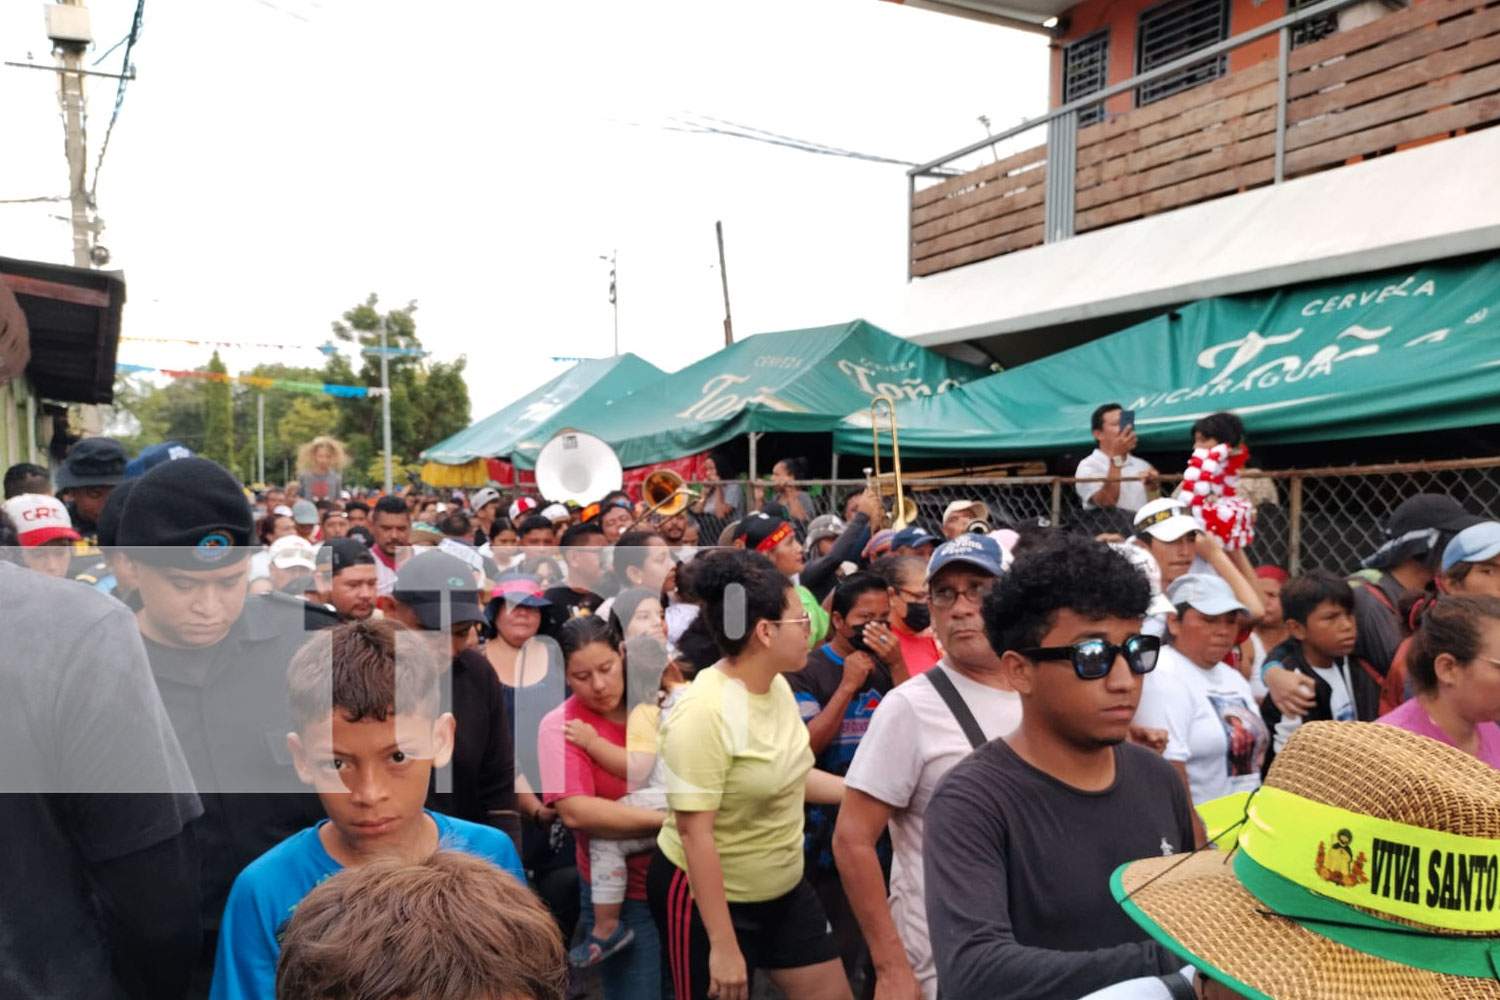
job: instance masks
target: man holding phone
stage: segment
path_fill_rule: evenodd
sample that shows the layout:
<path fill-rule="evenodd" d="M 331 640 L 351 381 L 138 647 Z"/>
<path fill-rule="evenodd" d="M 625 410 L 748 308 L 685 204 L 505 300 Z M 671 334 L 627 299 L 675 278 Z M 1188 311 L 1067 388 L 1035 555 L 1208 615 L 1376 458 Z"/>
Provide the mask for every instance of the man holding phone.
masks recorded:
<path fill-rule="evenodd" d="M 1076 484 L 1076 489 L 1085 509 L 1114 508 L 1132 515 L 1158 494 L 1159 473 L 1148 462 L 1131 454 L 1137 442 L 1134 426 L 1134 411 L 1123 410 L 1119 403 L 1107 403 L 1097 408 L 1092 415 L 1092 433 L 1097 443 L 1096 449 L 1079 463 L 1075 475 L 1081 481 Z"/>

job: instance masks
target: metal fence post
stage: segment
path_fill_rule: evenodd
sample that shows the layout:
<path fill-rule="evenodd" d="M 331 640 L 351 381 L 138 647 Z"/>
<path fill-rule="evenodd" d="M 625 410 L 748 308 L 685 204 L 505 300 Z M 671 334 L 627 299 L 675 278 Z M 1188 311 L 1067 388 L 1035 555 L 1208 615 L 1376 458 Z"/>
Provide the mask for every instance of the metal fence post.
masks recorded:
<path fill-rule="evenodd" d="M 1279 31 L 1278 62 L 1274 174 L 1274 183 L 1279 184 L 1283 182 L 1285 175 L 1286 141 L 1289 67 L 1289 51 L 1291 46 L 1290 27 L 1283 26 Z"/>
<path fill-rule="evenodd" d="M 1060 477 L 1053 477 L 1051 484 L 1051 510 L 1050 519 L 1053 526 L 1061 526 L 1061 511 L 1062 481 Z"/>
<path fill-rule="evenodd" d="M 1044 200 L 1044 241 L 1051 243 L 1074 236 L 1076 179 L 1076 151 L 1078 124 L 1077 110 L 1063 113 L 1047 122 L 1047 155 Z"/>
<path fill-rule="evenodd" d="M 1288 530 L 1288 571 L 1294 575 L 1299 572 L 1301 553 L 1301 537 L 1303 498 L 1303 478 L 1299 475 L 1295 475 L 1290 478 L 1290 512 Z"/>

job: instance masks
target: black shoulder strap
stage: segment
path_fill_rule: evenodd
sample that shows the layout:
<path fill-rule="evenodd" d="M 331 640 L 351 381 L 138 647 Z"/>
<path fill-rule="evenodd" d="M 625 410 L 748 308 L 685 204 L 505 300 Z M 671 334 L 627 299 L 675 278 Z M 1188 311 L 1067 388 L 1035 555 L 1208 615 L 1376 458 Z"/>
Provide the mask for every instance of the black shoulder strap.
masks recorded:
<path fill-rule="evenodd" d="M 1166 987 L 1172 1000 L 1196 1000 L 1197 995 L 1193 986 L 1180 973 L 1173 973 L 1159 977 L 1159 981 Z"/>
<path fill-rule="evenodd" d="M 925 673 L 931 683 L 941 696 L 972 746 L 975 750 L 988 742 L 981 728 L 961 695 L 941 667 L 936 665 Z"/>

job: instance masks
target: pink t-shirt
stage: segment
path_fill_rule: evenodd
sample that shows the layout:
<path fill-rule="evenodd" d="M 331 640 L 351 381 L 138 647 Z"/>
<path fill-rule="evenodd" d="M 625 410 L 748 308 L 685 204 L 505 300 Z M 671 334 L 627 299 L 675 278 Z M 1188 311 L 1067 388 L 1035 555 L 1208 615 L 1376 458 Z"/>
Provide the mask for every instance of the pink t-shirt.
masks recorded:
<path fill-rule="evenodd" d="M 910 677 L 914 677 L 928 670 L 942 658 L 942 650 L 929 630 L 921 634 L 911 634 L 899 623 L 892 621 L 892 630 L 899 642 Z"/>
<path fill-rule="evenodd" d="M 1453 741 L 1431 718 L 1418 698 L 1413 697 L 1375 721 L 1428 737 L 1451 746 L 1456 746 Z M 1500 769 L 1500 726 L 1492 722 L 1484 722 L 1477 726 L 1479 741 L 1477 758 L 1493 768 Z"/>
<path fill-rule="evenodd" d="M 544 803 L 550 805 L 562 799 L 582 795 L 614 801 L 624 796 L 628 790 L 626 781 L 612 774 L 594 761 L 587 752 L 567 742 L 563 730 L 566 722 L 575 719 L 587 722 L 595 728 L 601 737 L 622 748 L 626 746 L 626 731 L 624 726 L 611 721 L 586 708 L 576 696 L 570 696 L 565 702 L 545 715 L 540 722 L 538 734 L 539 763 Z M 630 856 L 628 860 L 629 875 L 626 894 L 628 899 L 646 900 L 645 879 L 651 856 L 649 852 Z M 581 881 L 590 883 L 589 836 L 581 831 L 575 831 L 577 865 Z"/>

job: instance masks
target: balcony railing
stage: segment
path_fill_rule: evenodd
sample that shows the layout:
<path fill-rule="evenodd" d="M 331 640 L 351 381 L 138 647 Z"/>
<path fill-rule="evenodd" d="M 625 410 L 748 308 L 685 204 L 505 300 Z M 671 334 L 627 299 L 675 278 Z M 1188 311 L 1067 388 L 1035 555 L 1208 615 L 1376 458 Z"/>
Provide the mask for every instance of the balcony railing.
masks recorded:
<path fill-rule="evenodd" d="M 1085 232 L 1337 166 L 1413 144 L 1500 122 L 1500 4 L 1492 0 L 1429 0 L 1293 50 L 1292 29 L 1361 0 L 1327 0 L 1110 87 L 910 171 L 910 277 L 927 275 Z M 1077 111 L 1271 34 L 1279 38 L 1277 57 L 1174 96 L 1079 129 Z M 1045 141 L 973 169 L 957 172 L 954 165 L 1000 144 L 1044 137 Z"/>

